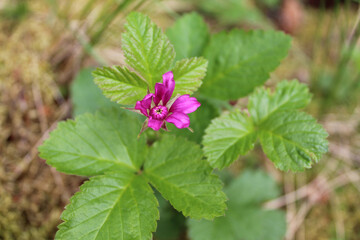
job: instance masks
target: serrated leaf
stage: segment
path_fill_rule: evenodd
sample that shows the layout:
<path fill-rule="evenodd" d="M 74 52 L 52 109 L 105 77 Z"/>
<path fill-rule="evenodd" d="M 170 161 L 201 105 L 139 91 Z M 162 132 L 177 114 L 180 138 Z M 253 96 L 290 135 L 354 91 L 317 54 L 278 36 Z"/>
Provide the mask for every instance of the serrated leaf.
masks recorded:
<path fill-rule="evenodd" d="M 262 202 L 278 196 L 279 191 L 273 179 L 268 176 L 264 173 L 260 171 L 255 172 L 247 171 L 232 182 L 225 190 L 229 198 L 228 205 L 228 209 L 225 216 L 217 218 L 212 221 L 203 220 L 199 221 L 190 219 L 188 222 L 189 228 L 189 235 L 192 240 L 245 240 L 276 240 L 283 239 L 286 229 L 286 225 L 285 214 L 281 211 L 266 211 L 261 208 Z"/>
<path fill-rule="evenodd" d="M 269 73 L 275 69 L 279 65 L 281 60 L 286 56 L 290 47 L 290 37 L 281 32 L 271 31 L 264 31 L 258 30 L 246 32 L 241 30 L 233 30 L 228 33 L 223 32 L 213 35 L 203 55 L 209 62 L 207 74 L 199 91 L 208 96 L 225 100 L 234 100 L 247 95 L 257 86 L 262 85 L 269 77 Z"/>
<path fill-rule="evenodd" d="M 82 186 L 80 192 L 76 193 L 71 199 L 71 203 L 67 206 L 61 217 L 65 222 L 59 226 L 59 230 L 56 235 L 56 239 L 79 239 L 77 240 L 86 239 L 113 239 L 126 240 L 130 239 L 139 240 L 148 240 L 152 239 L 152 234 L 156 229 L 156 220 L 159 219 L 158 204 L 151 188 L 147 183 L 143 176 L 129 172 L 121 171 L 123 172 L 114 173 L 98 176 L 92 178 Z"/>
<path fill-rule="evenodd" d="M 145 96 L 147 92 L 147 85 L 136 73 L 132 72 L 126 67 L 112 66 L 114 67 L 107 67 L 99 68 L 93 72 L 95 78 L 95 82 L 103 92 L 104 95 L 109 98 L 113 101 L 123 105 L 133 104 L 137 101 Z"/>
<path fill-rule="evenodd" d="M 249 97 L 249 101 L 248 108 L 251 115 L 255 122 L 258 123 L 265 119 L 273 113 L 277 111 L 284 110 L 292 110 L 304 108 L 310 102 L 311 98 L 308 88 L 305 84 L 302 84 L 295 80 L 291 81 L 283 81 L 278 84 L 273 94 L 270 93 L 270 91 L 263 88 L 259 88 Z"/>
<path fill-rule="evenodd" d="M 257 135 L 253 124 L 250 118 L 244 114 L 238 111 L 223 114 L 218 118 L 214 119 L 210 125 L 205 131 L 203 142 L 204 148 L 204 153 L 212 167 L 221 169 L 229 165 L 239 157 L 239 155 L 244 155 L 253 148 Z"/>
<path fill-rule="evenodd" d="M 226 207 L 225 202 L 226 198 L 224 194 L 221 190 L 222 184 L 216 175 L 212 174 L 212 170 L 206 161 L 202 159 L 202 152 L 199 146 L 182 138 L 176 138 L 173 136 L 165 135 L 161 141 L 155 143 L 150 150 L 147 160 L 144 167 L 144 172 L 150 182 L 162 195 L 165 199 L 169 200 L 173 207 L 177 210 L 182 212 L 184 216 L 191 216 L 192 218 L 199 219 L 203 218 L 208 219 L 223 215 Z"/>
<path fill-rule="evenodd" d="M 212 119 L 220 115 L 221 109 L 217 106 L 216 106 L 210 101 L 203 98 L 196 99 L 201 103 L 201 107 L 194 112 L 189 114 L 191 124 L 190 126 L 193 130 L 193 132 L 187 131 L 183 129 L 178 129 L 172 124 L 168 126 L 170 134 L 176 134 L 174 135 L 185 137 L 190 140 L 196 142 L 200 144 L 204 134 L 205 130 L 209 125 Z"/>
<path fill-rule="evenodd" d="M 202 79 L 206 76 L 207 63 L 208 64 L 207 60 L 201 57 L 200 58 L 194 57 L 195 58 L 186 59 L 176 62 L 174 69 L 172 70 L 174 75 L 174 79 L 176 83 L 173 95 L 175 96 L 178 94 L 182 95 L 187 94 L 191 95 L 194 92 L 200 87 L 202 83 Z"/>
<path fill-rule="evenodd" d="M 158 200 L 159 204 L 160 219 L 157 223 L 157 229 L 154 234 L 155 240 L 178 240 L 181 233 L 185 232 L 186 228 L 185 221 L 186 220 L 184 216 L 173 208 L 169 202 L 167 201 L 158 193 L 156 196 Z"/>
<path fill-rule="evenodd" d="M 207 24 L 206 24 L 201 16 L 194 12 L 189 14 L 186 14 L 180 18 L 175 22 L 173 26 L 167 29 L 166 33 L 174 47 L 176 52 L 176 60 L 198 56 L 202 56 L 203 51 L 208 41 L 210 36 Z"/>
<path fill-rule="evenodd" d="M 92 176 L 102 174 L 110 170 L 114 171 L 123 169 L 138 170 L 143 162 L 147 151 L 145 138 L 137 139 L 141 124 L 135 115 L 126 111 L 113 108 L 113 109 L 104 110 L 94 115 L 88 114 L 81 115 L 74 120 L 59 123 L 57 129 L 52 132 L 47 140 L 39 147 L 40 157 L 46 160 L 48 164 L 56 168 L 58 171 L 66 173 L 87 176 Z"/>
<path fill-rule="evenodd" d="M 291 170 L 294 171 L 301 171 L 306 168 L 310 168 L 312 164 L 318 162 L 323 154 L 327 152 L 328 146 L 326 139 L 328 135 L 321 125 L 317 123 L 315 119 L 306 113 L 294 111 L 279 111 L 271 115 L 259 126 L 260 130 L 259 136 L 262 147 L 267 156 L 275 165 L 278 169 L 285 171 Z"/>
<path fill-rule="evenodd" d="M 77 116 L 84 113 L 94 113 L 98 110 L 103 107 L 109 107 L 117 105 L 112 102 L 104 96 L 94 82 L 94 78 L 91 73 L 95 69 L 91 68 L 85 68 L 80 71 L 76 76 L 74 80 L 71 85 L 71 98 L 73 105 L 73 115 Z"/>
<path fill-rule="evenodd" d="M 128 14 L 126 26 L 125 27 L 126 32 L 122 34 L 122 46 L 127 63 L 143 77 L 148 84 L 150 89 L 154 87 L 156 82 L 162 82 L 162 75 L 166 72 L 170 70 L 175 57 L 175 52 L 173 47 L 166 36 L 158 26 L 151 22 L 150 18 L 142 14 L 135 12 Z"/>

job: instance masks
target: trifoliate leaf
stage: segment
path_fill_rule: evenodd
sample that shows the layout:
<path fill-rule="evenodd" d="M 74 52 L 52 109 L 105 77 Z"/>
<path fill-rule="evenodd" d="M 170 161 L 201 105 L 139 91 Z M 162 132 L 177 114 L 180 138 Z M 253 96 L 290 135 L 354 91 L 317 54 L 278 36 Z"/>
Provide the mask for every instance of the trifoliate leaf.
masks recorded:
<path fill-rule="evenodd" d="M 114 173 L 98 176 L 92 178 L 82 186 L 80 192 L 76 193 L 71 199 L 71 203 L 67 206 L 61 217 L 64 222 L 59 226 L 59 230 L 56 235 L 56 239 L 63 240 L 84 239 L 113 239 L 126 240 L 130 239 L 139 240 L 148 240 L 152 239 L 152 234 L 156 229 L 156 220 L 159 219 L 158 204 L 151 188 L 147 183 L 143 176 L 129 172 L 121 171 L 123 172 Z"/>
<path fill-rule="evenodd" d="M 207 74 L 199 91 L 208 96 L 225 100 L 233 100 L 247 95 L 257 86 L 262 85 L 269 77 L 269 73 L 275 69 L 279 65 L 281 60 L 286 56 L 290 47 L 290 37 L 281 32 L 256 30 L 247 32 L 239 30 L 233 30 L 228 33 L 222 32 L 212 36 L 210 42 L 204 52 L 204 56 L 209 62 Z"/>
<path fill-rule="evenodd" d="M 99 112 L 95 115 L 85 114 L 78 117 L 74 120 L 59 123 L 57 129 L 50 134 L 50 138 L 45 141 L 43 145 L 39 147 L 40 157 L 46 160 L 48 164 L 58 169 L 58 171 L 76 175 L 91 176 L 98 175 L 110 170 L 114 171 L 126 168 L 135 171 L 139 169 L 144 160 L 146 149 L 145 138 L 137 139 L 141 124 L 135 115 L 122 110 L 113 108 Z"/>
<path fill-rule="evenodd" d="M 138 100 L 143 98 L 147 92 L 147 85 L 136 73 L 132 72 L 126 67 L 112 66 L 114 67 L 107 67 L 99 68 L 93 72 L 95 78 L 95 82 L 103 92 L 104 95 L 109 98 L 113 101 L 124 105 L 133 104 Z"/>
<path fill-rule="evenodd" d="M 77 116 L 84 113 L 94 113 L 101 108 L 104 107 L 116 106 L 116 104 L 112 102 L 104 96 L 94 82 L 94 78 L 91 73 L 95 69 L 91 68 L 85 68 L 80 71 L 76 76 L 74 80 L 71 85 L 71 98 L 73 105 L 73 115 Z"/>
<path fill-rule="evenodd" d="M 206 133 L 203 140 L 204 152 L 211 166 L 221 169 L 229 165 L 239 157 L 239 155 L 243 155 L 253 148 L 257 135 L 255 128 L 250 118 L 243 113 L 236 111 L 230 113 L 226 113 L 213 120 L 209 127 L 205 131 Z"/>
<path fill-rule="evenodd" d="M 186 94 L 190 95 L 198 89 L 202 83 L 202 79 L 206 76 L 207 63 L 208 64 L 207 60 L 201 57 L 200 58 L 194 57 L 195 58 L 186 59 L 176 62 L 175 66 L 173 70 L 174 78 L 176 84 L 173 96 Z"/>
<path fill-rule="evenodd" d="M 202 56 L 203 51 L 208 41 L 210 36 L 207 24 L 204 21 L 201 16 L 194 12 L 195 13 L 186 14 L 180 18 L 175 22 L 173 26 L 167 29 L 166 33 L 174 47 L 176 52 L 176 60 L 198 56 Z"/>
<path fill-rule="evenodd" d="M 306 168 L 310 168 L 312 164 L 318 162 L 323 154 L 327 152 L 328 146 L 328 142 L 326 141 L 327 133 L 320 124 L 318 124 L 314 118 L 302 112 L 292 111 L 280 111 L 271 115 L 259 126 L 260 130 L 260 141 L 263 149 L 268 158 L 274 163 L 277 168 L 284 171 L 292 170 L 293 171 L 301 171 Z"/>
<path fill-rule="evenodd" d="M 217 218 L 212 221 L 202 220 L 191 220 L 188 222 L 189 228 L 189 233 L 191 240 L 244 240 L 276 240 L 283 239 L 286 229 L 285 214 L 281 211 L 266 211 L 261 208 L 261 204 L 265 201 L 278 196 L 279 192 L 273 179 L 268 176 L 264 173 L 260 171 L 256 172 L 247 171 L 232 182 L 225 190 L 229 198 L 228 205 L 228 209 L 225 216 Z"/>
<path fill-rule="evenodd" d="M 126 32 L 122 34 L 122 46 L 127 63 L 143 77 L 148 84 L 150 89 L 154 87 L 156 82 L 162 82 L 162 74 L 170 70 L 175 56 L 175 52 L 167 37 L 158 26 L 151 22 L 150 18 L 137 12 L 133 12 L 128 15 L 125 27 Z"/>
<path fill-rule="evenodd" d="M 326 131 L 310 115 L 295 111 L 306 106 L 309 102 L 311 97 L 306 86 L 295 81 L 287 82 L 280 82 L 273 94 L 263 88 L 259 89 L 250 96 L 248 108 L 251 116 L 248 117 L 238 112 L 223 115 L 213 121 L 207 129 L 203 140 L 205 156 L 213 167 L 222 168 L 228 166 L 241 155 L 243 155 L 252 148 L 258 135 L 264 151 L 270 160 L 274 162 L 275 166 L 280 169 L 285 171 L 289 170 L 300 171 L 306 168 L 310 168 L 313 162 L 318 162 L 323 154 L 327 151 Z"/>
<path fill-rule="evenodd" d="M 277 111 L 284 110 L 292 110 L 304 108 L 311 100 L 311 95 L 309 92 L 308 87 L 304 84 L 302 84 L 295 80 L 291 81 L 283 81 L 278 84 L 273 94 L 270 93 L 270 91 L 263 88 L 259 88 L 249 97 L 249 101 L 248 108 L 253 119 L 257 123 L 261 122 L 273 113 Z"/>
<path fill-rule="evenodd" d="M 225 202 L 226 198 L 224 194 L 221 190 L 222 184 L 216 175 L 212 174 L 212 169 L 205 160 L 202 159 L 202 152 L 199 146 L 182 138 L 176 138 L 173 136 L 165 135 L 161 141 L 155 143 L 150 150 L 148 158 L 145 162 L 144 171 L 145 175 L 153 186 L 160 192 L 165 199 L 169 200 L 173 207 L 177 210 L 182 212 L 184 216 L 191 216 L 192 218 L 199 219 L 203 218 L 208 219 L 223 215 L 226 207 Z"/>
<path fill-rule="evenodd" d="M 203 98 L 196 99 L 201 103 L 201 107 L 194 112 L 189 114 L 191 124 L 189 125 L 193 130 L 193 132 L 188 131 L 183 129 L 178 129 L 173 125 L 169 125 L 170 134 L 174 134 L 178 136 L 182 136 L 192 141 L 194 141 L 200 144 L 204 134 L 205 130 L 209 125 L 212 119 L 220 115 L 221 109 L 208 100 Z"/>

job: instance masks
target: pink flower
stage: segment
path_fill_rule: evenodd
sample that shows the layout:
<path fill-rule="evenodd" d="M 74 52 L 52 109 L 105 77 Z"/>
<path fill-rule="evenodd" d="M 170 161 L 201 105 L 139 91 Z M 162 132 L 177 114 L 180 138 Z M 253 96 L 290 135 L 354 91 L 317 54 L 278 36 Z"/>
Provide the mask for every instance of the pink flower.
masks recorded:
<path fill-rule="evenodd" d="M 156 83 L 155 88 L 155 93 L 150 93 L 145 96 L 143 100 L 136 102 L 135 109 L 140 111 L 144 115 L 148 118 L 145 123 L 143 130 L 149 127 L 156 131 L 158 131 L 161 127 L 167 131 L 166 122 L 172 123 L 178 128 L 188 128 L 190 124 L 190 120 L 188 114 L 195 111 L 201 104 L 197 100 L 197 99 L 188 95 L 176 96 L 175 98 L 171 99 L 175 86 L 175 82 L 173 78 L 173 74 L 170 70 L 168 73 L 163 74 L 163 83 Z"/>

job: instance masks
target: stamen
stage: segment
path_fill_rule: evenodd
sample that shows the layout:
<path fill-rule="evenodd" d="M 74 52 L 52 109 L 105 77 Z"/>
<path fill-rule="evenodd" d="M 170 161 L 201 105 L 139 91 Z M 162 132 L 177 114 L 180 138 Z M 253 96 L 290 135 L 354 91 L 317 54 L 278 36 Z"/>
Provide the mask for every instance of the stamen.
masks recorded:
<path fill-rule="evenodd" d="M 167 117 L 168 113 L 168 109 L 164 106 L 159 105 L 154 107 L 150 110 L 150 116 L 155 119 L 159 120 L 163 120 Z"/>

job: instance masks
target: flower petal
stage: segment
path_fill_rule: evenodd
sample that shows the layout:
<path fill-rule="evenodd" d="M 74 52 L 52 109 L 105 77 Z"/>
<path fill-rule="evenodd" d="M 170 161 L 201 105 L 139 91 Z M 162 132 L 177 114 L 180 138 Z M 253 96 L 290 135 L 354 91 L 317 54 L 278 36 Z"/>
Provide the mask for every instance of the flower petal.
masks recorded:
<path fill-rule="evenodd" d="M 189 116 L 183 113 L 178 112 L 174 112 L 176 113 L 173 113 L 169 116 L 167 117 L 166 121 L 170 123 L 172 123 L 178 128 L 185 128 L 189 127 L 190 123 L 190 121 Z"/>
<path fill-rule="evenodd" d="M 166 105 L 167 103 L 170 99 L 173 93 L 175 86 L 175 82 L 173 78 L 173 74 L 171 71 L 164 74 L 163 75 L 163 83 L 156 83 L 155 86 L 155 97 L 154 102 L 157 106 L 162 99 L 162 105 Z"/>
<path fill-rule="evenodd" d="M 135 106 L 134 109 L 139 110 L 140 110 L 140 112 L 146 116 L 148 116 L 148 111 L 151 107 L 152 98 L 154 97 L 154 94 L 152 93 L 148 94 L 140 101 L 137 101 Z"/>
<path fill-rule="evenodd" d="M 155 96 L 154 101 L 155 105 L 158 105 L 160 101 L 164 99 L 165 94 L 167 90 L 164 84 L 158 83 L 156 83 L 155 86 Z"/>
<path fill-rule="evenodd" d="M 170 71 L 162 75 L 163 79 L 163 84 L 164 84 L 166 88 L 166 92 L 164 97 L 163 99 L 164 105 L 169 101 L 173 93 L 175 87 L 175 83 L 173 73 L 174 72 Z"/>
<path fill-rule="evenodd" d="M 158 131 L 162 126 L 164 121 L 162 120 L 157 120 L 150 117 L 148 123 L 148 127 L 152 128 L 153 130 Z"/>
<path fill-rule="evenodd" d="M 170 112 L 174 112 L 172 113 L 178 112 L 186 114 L 193 112 L 201 105 L 197 100 L 195 97 L 191 97 L 188 95 L 183 95 L 178 98 L 175 101 L 172 105 L 170 109 Z"/>

